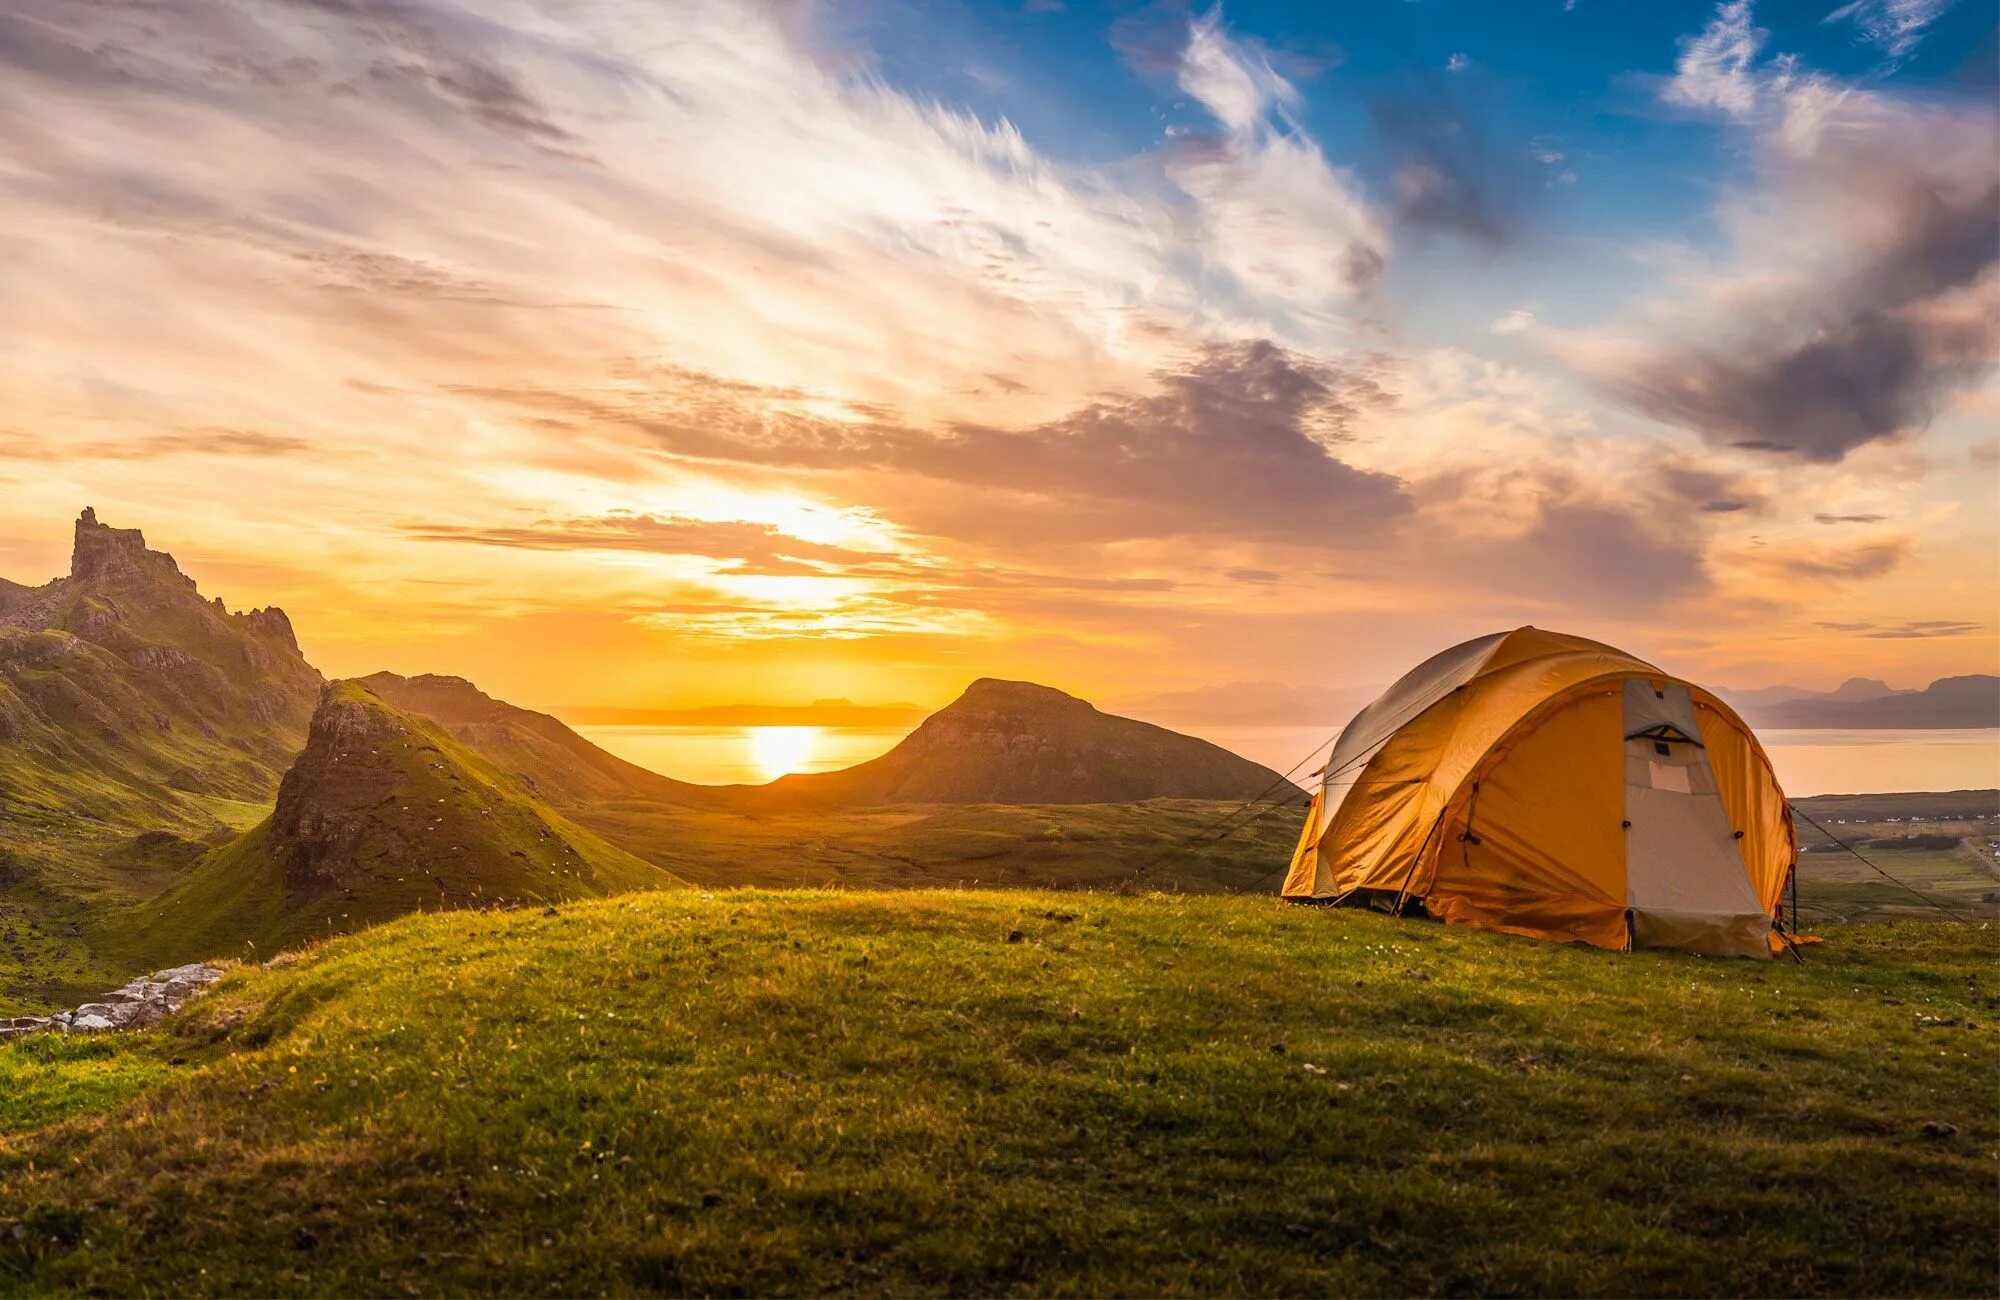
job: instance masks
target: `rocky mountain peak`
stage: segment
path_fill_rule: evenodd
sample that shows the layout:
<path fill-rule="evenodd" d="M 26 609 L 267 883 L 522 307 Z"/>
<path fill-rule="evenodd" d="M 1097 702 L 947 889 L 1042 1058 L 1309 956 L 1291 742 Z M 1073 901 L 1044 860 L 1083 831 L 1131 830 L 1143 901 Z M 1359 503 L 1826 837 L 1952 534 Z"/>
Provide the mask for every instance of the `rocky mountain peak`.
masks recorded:
<path fill-rule="evenodd" d="M 116 528 L 100 523 L 92 507 L 85 507 L 76 522 L 71 570 L 72 579 L 108 582 L 144 577 L 168 578 L 189 588 L 194 588 L 194 581 L 182 574 L 171 554 L 148 549 L 141 530 Z"/>
<path fill-rule="evenodd" d="M 293 627 L 283 609 L 272 605 L 271 607 L 250 610 L 246 616 L 248 630 L 255 636 L 278 643 L 296 652 L 299 648 Z"/>
<path fill-rule="evenodd" d="M 1039 712 L 1049 710 L 1079 710 L 1093 713 L 1098 711 L 1087 702 L 1055 688 L 1029 682 L 990 678 L 980 678 L 971 683 L 956 701 L 941 712 L 962 711 L 993 712 Z"/>

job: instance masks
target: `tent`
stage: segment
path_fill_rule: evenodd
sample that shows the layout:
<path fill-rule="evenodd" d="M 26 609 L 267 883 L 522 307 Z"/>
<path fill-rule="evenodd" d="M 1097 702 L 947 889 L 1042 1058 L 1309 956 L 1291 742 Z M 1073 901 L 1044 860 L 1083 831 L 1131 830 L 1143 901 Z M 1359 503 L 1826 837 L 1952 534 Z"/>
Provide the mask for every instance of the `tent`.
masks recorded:
<path fill-rule="evenodd" d="M 1714 695 L 1617 649 L 1579 637 L 1525 627 L 1465 642 L 1424 661 L 1358 714 L 1342 733 L 1324 770 L 1281 893 L 1290 899 L 1420 913 L 1444 922 L 1615 949 L 1654 947 L 1765 958 L 1780 948 L 1773 927 L 1797 854 L 1791 814 L 1770 762 L 1748 725 Z"/>

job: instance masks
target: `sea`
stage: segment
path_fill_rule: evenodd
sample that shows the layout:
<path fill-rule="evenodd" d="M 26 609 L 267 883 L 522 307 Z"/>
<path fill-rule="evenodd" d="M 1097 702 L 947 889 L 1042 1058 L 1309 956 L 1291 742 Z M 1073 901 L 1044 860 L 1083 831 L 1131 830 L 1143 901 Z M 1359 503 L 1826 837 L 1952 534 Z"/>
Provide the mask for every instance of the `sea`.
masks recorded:
<path fill-rule="evenodd" d="M 1765 729 L 1758 732 L 1789 796 L 2000 788 L 2000 729 Z M 791 726 L 688 726 L 600 725 L 575 727 L 580 734 L 611 753 L 663 775 L 700 784 L 759 784 L 793 772 L 822 772 L 848 767 L 885 753 L 908 734 L 909 728 Z M 1282 773 L 1324 747 L 1330 736 L 1320 729 L 1261 727 L 1180 728 Z M 1323 753 L 1301 770 L 1308 773 L 1323 760 Z"/>

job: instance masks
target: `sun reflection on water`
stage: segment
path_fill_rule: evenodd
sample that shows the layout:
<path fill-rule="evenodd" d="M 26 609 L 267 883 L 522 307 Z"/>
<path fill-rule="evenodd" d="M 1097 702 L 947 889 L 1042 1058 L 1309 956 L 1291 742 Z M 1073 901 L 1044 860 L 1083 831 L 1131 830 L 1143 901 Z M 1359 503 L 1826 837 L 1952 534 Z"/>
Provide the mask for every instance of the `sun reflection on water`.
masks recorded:
<path fill-rule="evenodd" d="M 764 781 L 772 780 L 784 775 L 804 770 L 814 755 L 822 729 L 815 726 L 758 726 L 745 728 L 753 762 Z"/>

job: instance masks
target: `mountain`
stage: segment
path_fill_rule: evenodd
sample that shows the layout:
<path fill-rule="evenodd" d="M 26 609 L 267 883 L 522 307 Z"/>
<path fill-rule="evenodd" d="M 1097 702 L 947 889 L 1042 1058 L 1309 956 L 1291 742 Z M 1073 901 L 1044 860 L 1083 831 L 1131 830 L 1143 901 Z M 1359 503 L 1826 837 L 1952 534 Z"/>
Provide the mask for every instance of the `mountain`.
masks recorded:
<path fill-rule="evenodd" d="M 1920 691 L 1903 691 L 1877 696 L 1832 693 L 1824 696 L 1784 700 L 1763 706 L 1743 709 L 1744 715 L 1753 725 L 1777 728 L 1927 729 L 2000 727 L 2000 677 L 1983 674 L 1941 678 Z M 1851 680 L 1842 690 L 1857 684 Z"/>
<path fill-rule="evenodd" d="M 441 727 L 391 706 L 360 682 L 329 684 L 312 718 L 306 745 L 282 780 L 274 811 L 264 822 L 205 856 L 180 883 L 105 928 L 104 948 L 143 950 L 153 964 L 241 952 L 245 944 L 266 953 L 312 936 L 345 931 L 417 910 L 554 902 L 686 883 L 567 820 L 520 783 L 457 741 Z"/>
<path fill-rule="evenodd" d="M 667 778 L 616 757 L 585 740 L 557 718 L 497 700 L 463 678 L 428 674 L 408 677 L 380 671 L 358 680 L 387 704 L 434 721 L 489 762 L 521 780 L 531 790 L 560 805 L 628 798 L 697 806 L 711 801 L 704 787 Z"/>
<path fill-rule="evenodd" d="M 275 608 L 231 613 L 219 599 L 207 600 L 169 554 L 148 548 L 140 531 L 109 527 L 87 508 L 76 522 L 70 573 L 39 586 L 0 582 L 0 1008 L 74 996 L 128 978 L 132 969 L 106 966 L 90 935 L 94 922 L 108 910 L 150 896 L 178 877 L 212 845 L 261 816 L 304 737 L 322 679 L 301 654 L 286 614 Z"/>
<path fill-rule="evenodd" d="M 219 599 L 206 601 L 170 555 L 147 548 L 140 531 L 103 526 L 87 508 L 76 522 L 71 573 L 37 588 L 8 582 L 0 595 L 0 840 L 26 818 L 41 838 L 50 817 L 84 828 L 149 825 L 215 826 L 215 818 L 191 796 L 267 800 L 303 736 L 322 678 L 304 659 L 284 611 L 274 608 L 232 614 Z"/>
<path fill-rule="evenodd" d="M 1282 779 L 1279 774 L 1207 742 L 1143 722 L 1103 713 L 1086 702 L 1046 686 L 987 678 L 975 681 L 956 701 L 926 719 L 909 737 L 880 758 L 837 772 L 786 776 L 763 788 L 788 800 L 837 804 L 1110 803 L 1162 798 L 1221 800 L 1249 799 L 1269 790 Z"/>
<path fill-rule="evenodd" d="M 1881 680 L 1856 677 L 1848 679 L 1831 692 L 1785 685 L 1778 685 L 1754 690 L 1721 692 L 1725 698 L 1746 717 L 1776 705 L 1805 700 L 1820 701 L 1858 702 L 1915 692 L 1893 689 Z"/>

